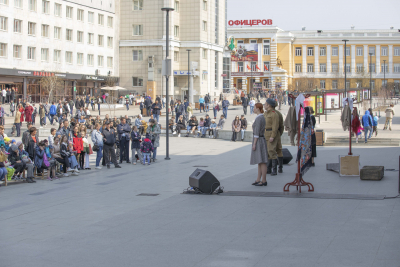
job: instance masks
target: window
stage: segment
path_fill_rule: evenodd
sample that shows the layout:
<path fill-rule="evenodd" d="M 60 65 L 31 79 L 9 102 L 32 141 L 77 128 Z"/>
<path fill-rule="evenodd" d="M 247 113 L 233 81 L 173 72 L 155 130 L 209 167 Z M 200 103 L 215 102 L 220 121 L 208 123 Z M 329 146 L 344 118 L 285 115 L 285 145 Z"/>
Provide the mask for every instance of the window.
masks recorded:
<path fill-rule="evenodd" d="M 36 52 L 36 48 L 34 47 L 28 47 L 27 54 L 27 59 L 30 60 L 35 60 L 36 58 L 35 54 Z"/>
<path fill-rule="evenodd" d="M 375 88 L 375 82 L 373 79 L 371 82 L 371 89 L 374 90 Z"/>
<path fill-rule="evenodd" d="M 396 73 L 400 73 L 400 64 L 394 64 L 394 72 Z"/>
<path fill-rule="evenodd" d="M 346 83 L 346 88 L 350 88 L 350 82 L 348 80 Z"/>
<path fill-rule="evenodd" d="M 372 56 L 375 56 L 375 47 L 369 47 L 369 54 L 372 54 Z"/>
<path fill-rule="evenodd" d="M 208 22 L 204 21 L 202 23 L 202 29 L 203 31 L 207 31 L 207 23 Z"/>
<path fill-rule="evenodd" d="M 175 51 L 174 52 L 174 61 L 177 62 L 179 61 L 179 52 Z"/>
<path fill-rule="evenodd" d="M 332 47 L 332 56 L 338 56 L 338 47 Z"/>
<path fill-rule="evenodd" d="M 174 29 L 174 37 L 179 37 L 179 26 L 176 26 L 175 24 Z"/>
<path fill-rule="evenodd" d="M 98 67 L 103 67 L 104 66 L 104 62 L 102 61 L 104 61 L 104 57 L 102 56 L 98 56 Z"/>
<path fill-rule="evenodd" d="M 107 57 L 107 67 L 109 68 L 113 68 L 113 57 Z"/>
<path fill-rule="evenodd" d="M 42 0 L 42 13 L 47 14 L 51 13 L 50 12 L 50 1 Z"/>
<path fill-rule="evenodd" d="M 29 10 L 32 11 L 36 12 L 37 10 L 37 5 L 36 0 L 29 0 Z"/>
<path fill-rule="evenodd" d="M 381 56 L 387 56 L 388 52 L 387 54 L 388 48 L 389 47 L 381 47 Z"/>
<path fill-rule="evenodd" d="M 206 49 L 202 49 L 202 57 L 203 59 L 207 59 L 207 50 Z"/>
<path fill-rule="evenodd" d="M 325 89 L 325 80 L 320 80 L 320 89 Z"/>
<path fill-rule="evenodd" d="M 381 72 L 385 72 L 388 73 L 388 64 L 382 64 L 381 67 Z"/>
<path fill-rule="evenodd" d="M 71 29 L 66 29 L 66 40 L 69 41 L 73 41 L 73 30 Z"/>
<path fill-rule="evenodd" d="M 250 40 L 250 43 L 253 44 L 257 44 L 257 40 Z"/>
<path fill-rule="evenodd" d="M 270 55 L 270 49 L 269 40 L 264 40 L 263 49 L 264 55 Z"/>
<path fill-rule="evenodd" d="M 81 31 L 77 31 L 77 42 L 79 43 L 83 43 L 83 32 Z"/>
<path fill-rule="evenodd" d="M 22 33 L 22 20 L 20 20 L 14 19 L 14 33 Z"/>
<path fill-rule="evenodd" d="M 57 3 L 55 3 L 54 10 L 54 15 L 60 17 L 61 17 L 62 9 L 62 5 Z"/>
<path fill-rule="evenodd" d="M 351 70 L 350 67 L 350 64 L 346 64 L 345 69 L 345 70 L 348 74 Z"/>
<path fill-rule="evenodd" d="M 22 55 L 21 56 L 22 52 L 21 54 L 22 46 L 20 45 L 14 45 L 13 48 L 13 57 L 19 59 L 20 59 Z"/>
<path fill-rule="evenodd" d="M 98 14 L 98 24 L 102 26 L 104 26 L 104 15 L 100 14 Z"/>
<path fill-rule="evenodd" d="M 77 20 L 84 21 L 84 10 L 80 9 L 78 9 L 77 12 Z"/>
<path fill-rule="evenodd" d="M 143 55 L 142 50 L 134 50 L 132 51 L 133 53 L 133 61 L 142 61 L 143 59 Z"/>
<path fill-rule="evenodd" d="M 49 49 L 47 48 L 42 48 L 41 51 L 41 61 L 45 61 L 48 62 L 49 58 Z"/>
<path fill-rule="evenodd" d="M 104 36 L 102 35 L 98 35 L 98 46 L 104 46 Z"/>
<path fill-rule="evenodd" d="M 322 73 L 326 73 L 326 64 L 324 63 L 325 64 L 320 64 L 320 72 Z"/>
<path fill-rule="evenodd" d="M 357 70 L 357 73 L 363 73 L 363 64 L 362 63 L 358 63 L 356 66 Z"/>
<path fill-rule="evenodd" d="M 320 56 L 326 56 L 326 47 L 320 47 Z"/>
<path fill-rule="evenodd" d="M 350 47 L 347 47 L 346 45 L 346 56 L 350 56 Z"/>
<path fill-rule="evenodd" d="M 203 10 L 206 11 L 207 11 L 207 1 L 205 0 L 203 0 Z"/>
<path fill-rule="evenodd" d="M 332 80 L 332 89 L 337 89 L 337 87 L 338 83 L 337 80 Z"/>
<path fill-rule="evenodd" d="M 61 50 L 54 50 L 54 62 L 59 63 L 61 62 Z"/>
<path fill-rule="evenodd" d="M 132 86 L 136 87 L 141 86 L 143 86 L 143 79 L 138 77 L 132 77 Z"/>
<path fill-rule="evenodd" d="M 107 26 L 111 28 L 113 28 L 113 17 L 108 16 L 107 21 Z"/>
<path fill-rule="evenodd" d="M 79 65 L 83 65 L 83 53 L 77 53 L 77 64 Z"/>
<path fill-rule="evenodd" d="M 113 46 L 113 37 L 107 37 L 107 46 L 110 48 L 114 47 Z"/>
<path fill-rule="evenodd" d="M 143 0 L 134 0 L 133 3 L 133 10 L 137 11 L 142 10 L 143 10 Z M 175 10 L 176 12 L 176 9 Z"/>
<path fill-rule="evenodd" d="M 400 47 L 394 47 L 394 56 L 400 56 Z"/>
<path fill-rule="evenodd" d="M 61 37 L 61 27 L 54 27 L 54 37 L 55 39 L 59 39 L 60 41 Z"/>
<path fill-rule="evenodd" d="M 256 70 L 257 72 L 256 65 L 257 67 L 257 62 L 252 61 L 251 64 L 251 71 L 255 72 Z"/>
<path fill-rule="evenodd" d="M 0 43 L 0 57 L 6 57 L 7 55 L 7 44 L 3 43 Z"/>
<path fill-rule="evenodd" d="M 301 64 L 295 64 L 295 72 L 299 73 L 302 72 L 301 68 Z"/>
<path fill-rule="evenodd" d="M 313 68 L 313 64 L 307 64 L 307 72 L 313 72 L 314 71 Z"/>
<path fill-rule="evenodd" d="M 143 25 L 133 25 L 133 36 L 139 36 L 143 35 Z"/>
<path fill-rule="evenodd" d="M 295 50 L 295 56 L 301 56 L 302 54 L 302 48 L 300 47 L 296 47 Z"/>
<path fill-rule="evenodd" d="M 1 16 L 0 19 L 0 30 L 7 31 L 8 29 L 8 18 L 6 17 Z"/>
<path fill-rule="evenodd" d="M 270 71 L 270 62 L 265 62 L 262 64 L 264 64 L 263 69 L 264 67 L 264 71 Z"/>
<path fill-rule="evenodd" d="M 338 71 L 338 64 L 337 63 L 333 63 L 332 66 L 332 71 L 333 73 L 337 73 Z"/>
<path fill-rule="evenodd" d="M 202 76 L 202 80 L 207 80 L 207 71 L 203 71 Z"/>
<path fill-rule="evenodd" d="M 30 35 L 35 36 L 36 34 L 36 23 L 30 22 L 28 22 L 28 35 Z"/>
<path fill-rule="evenodd" d="M 307 50 L 307 56 L 314 56 L 314 51 L 313 47 L 308 47 Z"/>
<path fill-rule="evenodd" d="M 0 0 L 0 4 L 8 5 L 8 0 Z"/>
<path fill-rule="evenodd" d="M 369 68 L 370 72 L 375 72 L 375 64 L 373 63 L 371 64 L 369 64 Z"/>
<path fill-rule="evenodd" d="M 65 55 L 65 59 L 66 63 L 71 64 L 73 63 L 73 53 L 71 51 L 67 51 Z"/>
<path fill-rule="evenodd" d="M 243 72 L 244 70 L 244 62 L 238 62 L 238 72 Z"/>
<path fill-rule="evenodd" d="M 67 6 L 66 9 L 66 17 L 72 19 L 73 17 L 73 7 Z"/>
<path fill-rule="evenodd" d="M 174 4 L 174 10 L 175 8 L 174 12 L 179 12 L 179 1 L 175 1 Z"/>
<path fill-rule="evenodd" d="M 14 0 L 14 7 L 21 8 L 22 8 L 22 0 Z M 8 0 L 4 0 L 6 1 Z M 0 1 L 1 3 L 1 0 Z"/>
<path fill-rule="evenodd" d="M 88 12 L 88 22 L 93 24 L 94 22 L 94 12 Z"/>
<path fill-rule="evenodd" d="M 358 47 L 356 48 L 357 52 L 357 56 L 363 56 L 363 47 Z"/>
<path fill-rule="evenodd" d="M 94 33 L 88 33 L 88 44 L 93 45 L 94 43 Z"/>
<path fill-rule="evenodd" d="M 94 55 L 92 54 L 88 54 L 87 57 L 87 62 L 88 66 L 93 66 L 94 64 Z"/>
<path fill-rule="evenodd" d="M 46 25 L 42 24 L 41 31 L 41 36 L 44 37 L 49 37 L 49 25 Z"/>
<path fill-rule="evenodd" d="M 239 40 L 238 39 L 237 44 L 244 44 L 244 40 Z"/>

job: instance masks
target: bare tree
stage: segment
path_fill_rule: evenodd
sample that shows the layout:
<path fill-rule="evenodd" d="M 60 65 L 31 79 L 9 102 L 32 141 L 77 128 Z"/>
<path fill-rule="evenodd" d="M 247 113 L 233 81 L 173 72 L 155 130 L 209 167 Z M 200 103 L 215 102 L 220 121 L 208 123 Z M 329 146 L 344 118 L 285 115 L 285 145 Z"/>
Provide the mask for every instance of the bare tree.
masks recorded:
<path fill-rule="evenodd" d="M 305 76 L 302 77 L 294 79 L 294 84 L 292 87 L 299 92 L 307 92 L 312 91 L 317 83 L 316 79 L 311 77 Z"/>
<path fill-rule="evenodd" d="M 50 102 L 54 100 L 54 95 L 63 94 L 64 94 L 64 81 L 59 77 L 56 74 L 52 73 L 54 75 L 43 77 L 41 78 L 39 82 L 41 86 L 42 90 L 42 95 L 48 95 L 48 101 Z"/>

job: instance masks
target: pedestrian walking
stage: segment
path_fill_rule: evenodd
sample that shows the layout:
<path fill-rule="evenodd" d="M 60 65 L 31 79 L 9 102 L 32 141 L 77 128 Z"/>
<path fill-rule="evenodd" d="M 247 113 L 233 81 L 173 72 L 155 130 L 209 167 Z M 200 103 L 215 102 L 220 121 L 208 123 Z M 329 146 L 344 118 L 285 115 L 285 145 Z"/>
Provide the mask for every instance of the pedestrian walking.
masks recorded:
<path fill-rule="evenodd" d="M 253 124 L 252 123 L 253 137 L 252 148 L 250 160 L 250 164 L 253 165 L 258 164 L 258 172 L 256 180 L 252 185 L 259 186 L 267 186 L 266 176 L 267 172 L 268 154 L 267 142 L 264 137 L 266 125 L 266 121 L 263 115 L 264 113 L 263 106 L 261 103 L 257 103 L 254 108 L 254 113 L 257 115 Z"/>
<path fill-rule="evenodd" d="M 244 115 L 247 115 L 247 109 L 249 102 L 247 97 L 245 95 L 242 99 L 242 103 Z"/>
<path fill-rule="evenodd" d="M 361 137 L 362 130 L 365 130 L 361 127 L 361 123 L 358 114 L 357 108 L 355 107 L 354 106 L 353 113 L 353 118 L 351 126 L 352 126 L 352 132 L 354 136 L 355 134 L 356 139 L 356 143 L 358 143 L 358 139 L 360 135 Z M 293 108 L 295 107 L 290 107 Z"/>
<path fill-rule="evenodd" d="M 157 99 L 154 104 L 153 103 L 151 107 L 152 109 L 153 118 L 157 121 L 158 124 L 159 120 L 159 117 L 161 113 L 161 109 L 162 109 L 161 105 Z"/>
<path fill-rule="evenodd" d="M 214 119 L 216 119 L 217 115 L 218 112 L 220 108 L 219 107 L 219 103 L 215 97 L 214 99 L 211 104 L 212 104 L 213 113 L 214 115 Z"/>
<path fill-rule="evenodd" d="M 20 137 L 21 121 L 21 112 L 17 109 L 15 116 L 14 122 L 15 128 L 16 126 L 17 137 Z"/>
<path fill-rule="evenodd" d="M 206 114 L 207 113 L 209 112 L 210 98 L 210 97 L 207 93 L 204 98 L 205 110 Z"/>
<path fill-rule="evenodd" d="M 391 130 L 392 121 L 394 114 L 395 116 L 394 108 L 393 110 L 394 105 L 392 104 L 385 110 L 386 118 L 385 124 L 383 130 L 387 130 L 389 128 L 390 132 Z"/>
<path fill-rule="evenodd" d="M 10 103 L 10 108 L 11 116 L 14 116 L 15 106 L 14 102 L 12 99 Z"/>
<path fill-rule="evenodd" d="M 100 162 L 103 156 L 103 145 L 104 147 L 103 141 L 103 137 L 100 131 L 101 125 L 98 123 L 96 123 L 95 128 L 92 133 L 91 136 L 94 147 L 96 146 L 97 147 L 96 152 L 96 163 L 95 168 L 98 169 L 102 169 L 101 165 L 100 167 Z"/>
<path fill-rule="evenodd" d="M 105 124 L 105 129 L 103 129 L 102 133 L 103 137 L 104 149 L 104 154 L 103 158 L 105 159 L 105 164 L 109 170 L 110 167 L 110 155 L 111 157 L 111 161 L 115 166 L 115 168 L 121 168 L 117 161 L 114 147 L 116 140 L 116 134 L 114 129 L 112 129 L 109 121 L 108 120 Z"/>
<path fill-rule="evenodd" d="M 125 156 L 126 162 L 127 163 L 131 163 L 129 159 L 129 143 L 131 135 L 130 134 L 131 130 L 130 125 L 126 123 L 126 119 L 125 118 L 121 118 L 121 122 L 117 127 L 118 138 L 120 147 L 120 161 L 119 163 L 121 164 Z"/>
<path fill-rule="evenodd" d="M 375 116 L 373 118 L 372 124 L 373 128 L 372 126 L 373 130 L 373 133 L 375 133 L 375 137 L 377 137 L 378 132 L 378 128 L 379 118 L 376 113 Z"/>
<path fill-rule="evenodd" d="M 252 115 L 254 113 L 255 101 L 256 100 L 252 99 L 249 101 L 250 111 L 250 115 Z"/>
<path fill-rule="evenodd" d="M 228 101 L 226 97 L 225 97 L 223 101 L 222 102 L 222 106 L 224 118 L 227 119 L 227 116 L 228 108 L 230 104 L 230 102 Z"/>
<path fill-rule="evenodd" d="M 152 119 L 151 121 L 150 119 L 149 125 L 147 129 L 146 133 L 148 133 L 150 137 L 150 139 L 153 145 L 153 162 L 154 162 L 158 159 L 156 158 L 157 154 L 157 149 L 160 145 L 160 139 L 161 129 L 159 123 L 158 125 L 154 119 Z"/>
<path fill-rule="evenodd" d="M 365 137 L 365 143 L 369 142 L 368 141 L 367 139 L 371 138 L 367 136 L 369 131 L 371 134 L 372 128 L 372 118 L 369 111 L 367 110 L 366 109 L 365 114 L 362 118 L 362 124 L 364 129 Z"/>
<path fill-rule="evenodd" d="M 1 104 L 0 105 L 0 125 L 4 126 L 5 124 L 5 111 Z"/>
<path fill-rule="evenodd" d="M 132 128 L 131 137 L 131 142 L 132 157 L 131 161 L 133 165 L 136 165 L 138 160 L 140 161 L 138 162 L 142 162 L 143 158 L 140 148 L 141 138 L 141 136 L 138 130 L 138 128 L 137 126 L 133 126 Z"/>

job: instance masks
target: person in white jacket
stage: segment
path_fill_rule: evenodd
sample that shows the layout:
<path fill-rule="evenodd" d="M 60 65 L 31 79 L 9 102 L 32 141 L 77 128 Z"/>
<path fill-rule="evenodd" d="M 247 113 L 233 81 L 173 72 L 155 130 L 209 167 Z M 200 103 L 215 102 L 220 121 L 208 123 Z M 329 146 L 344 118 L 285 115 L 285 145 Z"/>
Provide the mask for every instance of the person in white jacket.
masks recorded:
<path fill-rule="evenodd" d="M 390 132 L 391 130 L 392 119 L 395 114 L 393 107 L 395 105 L 391 104 L 385 111 L 386 115 L 386 119 L 385 124 L 383 130 L 385 130 L 389 127 Z"/>

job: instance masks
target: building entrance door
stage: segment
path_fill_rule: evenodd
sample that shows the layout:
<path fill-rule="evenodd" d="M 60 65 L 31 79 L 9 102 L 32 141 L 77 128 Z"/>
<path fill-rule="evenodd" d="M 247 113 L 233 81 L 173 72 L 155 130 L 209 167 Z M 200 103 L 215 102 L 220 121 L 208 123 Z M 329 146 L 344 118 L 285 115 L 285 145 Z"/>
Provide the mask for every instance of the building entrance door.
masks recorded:
<path fill-rule="evenodd" d="M 269 89 L 269 79 L 263 79 L 263 89 Z"/>

